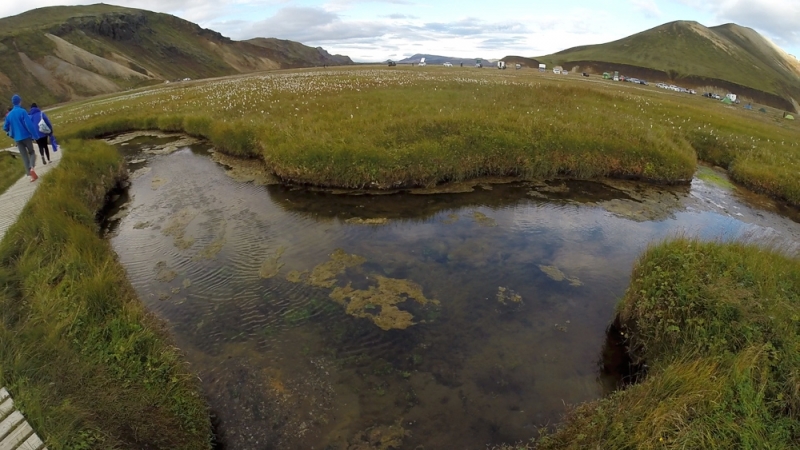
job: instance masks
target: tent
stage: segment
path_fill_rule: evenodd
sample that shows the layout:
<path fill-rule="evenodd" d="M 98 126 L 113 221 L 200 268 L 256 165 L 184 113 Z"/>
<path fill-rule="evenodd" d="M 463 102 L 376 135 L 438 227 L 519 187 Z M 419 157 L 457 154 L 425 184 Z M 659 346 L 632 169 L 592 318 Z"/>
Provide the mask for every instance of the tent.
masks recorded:
<path fill-rule="evenodd" d="M 732 105 L 733 103 L 731 99 L 727 97 L 726 97 L 722 99 L 721 102 L 727 105 Z"/>
<path fill-rule="evenodd" d="M 743 108 L 747 110 L 751 110 L 753 109 L 751 104 L 748 104 Z"/>
<path fill-rule="evenodd" d="M 610 79 L 611 77 L 609 73 L 608 72 L 604 72 L 603 74 L 603 78 L 606 79 Z"/>
<path fill-rule="evenodd" d="M 759 112 L 766 113 L 767 111 L 766 109 L 762 107 L 762 108 L 759 109 Z"/>
<path fill-rule="evenodd" d="M 794 120 L 794 116 L 790 114 L 786 114 L 784 117 L 785 119 L 790 120 Z"/>

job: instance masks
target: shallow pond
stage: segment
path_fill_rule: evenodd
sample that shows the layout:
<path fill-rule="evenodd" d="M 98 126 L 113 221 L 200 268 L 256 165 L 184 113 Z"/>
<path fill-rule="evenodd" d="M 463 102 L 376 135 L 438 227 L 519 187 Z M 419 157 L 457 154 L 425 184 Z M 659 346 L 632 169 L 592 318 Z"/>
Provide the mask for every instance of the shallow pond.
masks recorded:
<path fill-rule="evenodd" d="M 634 261 L 651 242 L 680 233 L 710 239 L 748 238 L 793 246 L 800 241 L 800 228 L 765 198 L 740 192 L 716 181 L 725 177 L 704 167 L 690 187 L 656 189 L 623 182 L 482 183 L 469 193 L 445 194 L 348 195 L 238 182 L 197 143 L 173 152 L 158 150 L 171 139 L 142 138 L 114 141 L 134 165 L 129 197 L 114 217 L 109 237 L 145 306 L 165 320 L 203 384 L 224 448 L 329 449 L 486 449 L 486 445 L 528 439 L 541 427 L 558 422 L 568 405 L 594 399 L 613 389 L 618 380 L 603 368 L 603 347 L 616 302 L 625 291 Z"/>

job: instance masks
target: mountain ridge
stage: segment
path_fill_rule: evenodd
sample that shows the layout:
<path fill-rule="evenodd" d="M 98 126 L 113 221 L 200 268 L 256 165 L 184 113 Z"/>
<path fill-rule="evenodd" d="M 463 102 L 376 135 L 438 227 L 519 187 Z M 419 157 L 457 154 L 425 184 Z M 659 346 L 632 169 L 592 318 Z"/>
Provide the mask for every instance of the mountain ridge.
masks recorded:
<path fill-rule="evenodd" d="M 797 110 L 800 97 L 800 62 L 754 30 L 737 24 L 729 23 L 713 27 L 706 27 L 696 21 L 674 21 L 607 43 L 574 47 L 544 56 L 535 58 L 549 65 L 561 65 L 571 70 L 598 73 L 618 68 L 639 73 L 631 75 L 655 81 L 668 81 L 691 86 L 716 86 L 729 89 L 737 89 L 760 102 L 784 109 Z"/>
<path fill-rule="evenodd" d="M 353 64 L 349 57 L 330 54 L 322 48 L 309 47 L 297 42 L 270 38 L 258 38 L 245 41 L 235 41 L 217 32 L 168 14 L 103 4 L 85 6 L 59 6 L 34 9 L 18 15 L 0 19 L 0 101 L 16 93 L 43 106 L 142 86 L 187 78 L 203 78 L 277 69 Z"/>

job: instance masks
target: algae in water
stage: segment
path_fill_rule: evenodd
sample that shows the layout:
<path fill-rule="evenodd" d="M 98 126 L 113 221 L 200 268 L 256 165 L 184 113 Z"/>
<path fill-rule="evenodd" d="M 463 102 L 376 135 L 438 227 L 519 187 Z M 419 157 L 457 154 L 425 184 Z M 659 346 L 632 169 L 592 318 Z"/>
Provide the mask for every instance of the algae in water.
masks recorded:
<path fill-rule="evenodd" d="M 330 298 L 344 307 L 347 314 L 360 318 L 370 319 L 383 330 L 396 329 L 404 329 L 414 324 L 412 314 L 407 311 L 400 310 L 396 305 L 411 299 L 424 306 L 430 303 L 438 305 L 438 300 L 430 300 L 425 297 L 420 286 L 411 280 L 389 278 L 378 275 L 373 276 L 378 284 L 363 290 L 354 289 L 350 283 L 343 287 L 336 287 L 337 277 L 345 273 L 347 269 L 361 265 L 367 260 L 363 257 L 346 253 L 343 249 L 338 249 L 330 255 L 330 260 L 316 266 L 311 272 L 292 270 L 286 277 L 287 281 L 304 284 L 315 287 L 331 289 Z"/>
<path fill-rule="evenodd" d="M 166 184 L 168 180 L 160 177 L 153 177 L 151 181 L 151 187 L 154 191 L 158 189 L 165 184 Z"/>
<path fill-rule="evenodd" d="M 274 277 L 279 271 L 284 264 L 279 262 L 282 255 L 285 251 L 285 247 L 280 247 L 275 254 L 268 258 L 262 265 L 259 272 L 261 278 L 268 279 Z"/>
<path fill-rule="evenodd" d="M 539 265 L 540 270 L 546 274 L 550 278 L 554 280 L 559 282 L 567 280 L 571 286 L 581 286 L 584 284 L 576 277 L 567 277 L 558 267 L 551 265 L 550 266 L 544 265 Z"/>
<path fill-rule="evenodd" d="M 162 230 L 163 234 L 174 238 L 175 247 L 186 250 L 194 244 L 194 237 L 185 238 L 186 229 L 191 221 L 197 216 L 197 212 L 195 210 L 188 208 L 184 208 L 172 216 L 167 224 Z"/>
<path fill-rule="evenodd" d="M 331 255 L 328 261 L 315 267 L 309 275 L 306 283 L 314 287 L 327 288 L 332 288 L 336 283 L 336 277 L 345 272 L 346 268 L 356 267 L 366 262 L 366 258 L 356 255 L 348 254 L 341 249 L 337 249 Z"/>
<path fill-rule="evenodd" d="M 291 270 L 286 276 L 286 280 L 293 283 L 300 283 L 307 279 L 309 272 L 307 271 L 302 271 L 302 272 L 295 270 Z"/>
<path fill-rule="evenodd" d="M 505 287 L 498 287 L 498 291 L 496 297 L 498 302 L 504 305 L 510 304 L 522 304 L 523 302 L 522 297 L 514 291 L 509 289 Z"/>
<path fill-rule="evenodd" d="M 473 214 L 473 218 L 476 223 L 483 227 L 497 227 L 497 222 L 492 218 L 487 216 L 481 212 L 475 211 Z"/>
<path fill-rule="evenodd" d="M 370 218 L 366 219 L 354 217 L 348 219 L 344 222 L 348 224 L 369 225 L 384 225 L 389 223 L 389 218 Z"/>
<path fill-rule="evenodd" d="M 401 310 L 396 305 L 411 298 L 423 306 L 429 303 L 438 304 L 438 300 L 429 300 L 423 294 L 421 286 L 409 280 L 388 278 L 381 276 L 374 276 L 378 282 L 378 286 L 372 286 L 365 290 L 354 290 L 349 283 L 346 287 L 336 287 L 329 296 L 335 301 L 345 307 L 346 313 L 355 317 L 371 319 L 378 327 L 384 330 L 395 329 L 404 329 L 414 325 L 412 313 Z"/>
<path fill-rule="evenodd" d="M 156 279 L 161 282 L 169 282 L 173 280 L 177 277 L 177 273 L 174 271 L 168 268 L 166 261 L 160 261 L 155 265 L 156 273 Z"/>

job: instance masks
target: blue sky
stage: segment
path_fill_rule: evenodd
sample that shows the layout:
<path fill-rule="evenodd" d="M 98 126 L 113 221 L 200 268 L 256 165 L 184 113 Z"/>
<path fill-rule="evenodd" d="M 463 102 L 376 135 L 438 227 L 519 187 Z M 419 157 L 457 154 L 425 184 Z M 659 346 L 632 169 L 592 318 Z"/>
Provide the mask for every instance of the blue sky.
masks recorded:
<path fill-rule="evenodd" d="M 457 57 L 499 58 L 507 55 L 538 56 L 580 45 L 608 42 L 673 20 L 694 20 L 708 26 L 732 22 L 756 29 L 789 53 L 800 57 L 800 0 L 566 0 L 558 1 L 488 0 L 233 0 L 106 0 L 111 3 L 173 14 L 237 39 L 257 37 L 275 37 L 300 41 L 308 45 L 323 47 L 332 53 L 346 54 L 357 61 L 379 61 L 404 58 L 419 52 Z M 0 16 L 10 16 L 36 7 L 69 4 L 87 4 L 92 2 L 48 0 L 29 0 L 24 2 L 1 2 Z"/>

